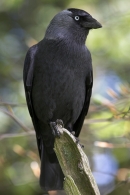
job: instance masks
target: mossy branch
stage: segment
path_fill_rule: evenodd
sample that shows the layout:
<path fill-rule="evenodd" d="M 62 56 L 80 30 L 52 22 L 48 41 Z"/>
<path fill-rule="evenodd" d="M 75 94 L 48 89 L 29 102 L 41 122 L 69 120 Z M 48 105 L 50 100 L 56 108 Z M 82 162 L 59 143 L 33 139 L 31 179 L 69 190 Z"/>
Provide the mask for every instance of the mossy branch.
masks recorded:
<path fill-rule="evenodd" d="M 65 192 L 66 190 L 67 195 L 100 195 L 98 188 L 91 171 L 90 168 L 87 156 L 85 154 L 80 145 L 76 143 L 76 139 L 75 138 L 70 132 L 63 128 L 59 125 L 57 125 L 57 127 L 60 132 L 60 138 L 56 138 L 55 140 L 54 149 L 55 151 L 65 177 L 64 186 Z"/>

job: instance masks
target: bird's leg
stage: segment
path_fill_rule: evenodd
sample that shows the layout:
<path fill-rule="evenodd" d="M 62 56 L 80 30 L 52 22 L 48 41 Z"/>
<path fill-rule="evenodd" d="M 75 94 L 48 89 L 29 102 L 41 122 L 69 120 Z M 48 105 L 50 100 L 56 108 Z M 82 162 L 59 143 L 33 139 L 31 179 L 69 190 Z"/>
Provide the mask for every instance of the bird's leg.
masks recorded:
<path fill-rule="evenodd" d="M 58 125 L 59 126 L 63 128 L 64 126 L 63 121 L 61 119 L 57 119 L 56 122 L 50 122 L 50 126 L 52 130 L 52 132 L 55 138 L 56 137 L 60 137 L 60 133 L 58 129 Z"/>
<path fill-rule="evenodd" d="M 74 137 L 75 135 L 75 131 L 73 131 L 71 132 Z"/>

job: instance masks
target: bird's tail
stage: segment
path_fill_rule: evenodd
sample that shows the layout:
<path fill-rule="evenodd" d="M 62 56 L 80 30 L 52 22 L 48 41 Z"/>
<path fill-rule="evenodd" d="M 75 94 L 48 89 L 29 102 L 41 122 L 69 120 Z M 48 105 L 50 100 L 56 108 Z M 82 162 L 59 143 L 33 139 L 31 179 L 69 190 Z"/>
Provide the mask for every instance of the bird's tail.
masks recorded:
<path fill-rule="evenodd" d="M 41 152 L 41 169 L 40 180 L 40 184 L 41 188 L 42 188 L 48 191 L 55 190 L 62 190 L 63 188 L 63 184 L 64 176 L 60 166 L 58 162 L 58 160 L 55 160 L 52 164 L 49 160 L 48 156 L 44 147 L 42 143 Z M 56 155 L 54 154 L 56 159 L 57 159 Z"/>

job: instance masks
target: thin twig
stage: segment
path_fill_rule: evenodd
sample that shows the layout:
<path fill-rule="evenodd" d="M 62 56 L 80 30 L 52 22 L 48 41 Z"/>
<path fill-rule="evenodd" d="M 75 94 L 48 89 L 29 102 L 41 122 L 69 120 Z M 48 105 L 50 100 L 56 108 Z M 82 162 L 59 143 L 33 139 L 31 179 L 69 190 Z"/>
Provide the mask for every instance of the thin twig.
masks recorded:
<path fill-rule="evenodd" d="M 0 102 L 0 106 L 6 106 L 19 107 L 26 106 L 26 104 L 24 103 L 20 104 L 7 102 Z"/>
<path fill-rule="evenodd" d="M 20 126 L 22 127 L 25 132 L 29 132 L 32 130 L 30 129 L 23 124 L 16 116 L 9 112 L 5 110 L 1 109 L 0 110 L 0 111 L 9 116 Z"/>
<path fill-rule="evenodd" d="M 130 118 L 120 118 L 108 117 L 110 118 L 98 119 L 85 119 L 84 123 L 85 125 L 88 124 L 100 123 L 109 122 L 116 122 L 125 121 L 129 121 L 130 119 Z"/>
<path fill-rule="evenodd" d="M 126 142 L 128 143 L 123 143 L 119 144 L 111 143 L 106 142 L 96 141 L 94 145 L 98 147 L 105 148 L 130 148 L 130 143 Z"/>
<path fill-rule="evenodd" d="M 1 134 L 0 136 L 0 140 L 2 140 L 6 138 L 10 138 L 13 137 L 11 138 L 16 137 L 20 137 L 25 136 L 34 135 L 35 133 L 35 131 L 31 131 L 27 133 L 26 132 L 22 133 L 6 134 Z"/>

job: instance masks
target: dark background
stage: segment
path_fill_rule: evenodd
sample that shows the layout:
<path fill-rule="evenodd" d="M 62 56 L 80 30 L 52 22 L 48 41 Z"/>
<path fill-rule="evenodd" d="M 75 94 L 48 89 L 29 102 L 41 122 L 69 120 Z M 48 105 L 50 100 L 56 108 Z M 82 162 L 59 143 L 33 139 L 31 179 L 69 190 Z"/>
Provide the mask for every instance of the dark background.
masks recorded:
<path fill-rule="evenodd" d="M 25 55 L 29 47 L 41 40 L 44 36 L 45 30 L 53 16 L 60 11 L 67 8 L 72 7 L 83 9 L 90 13 L 94 17 L 103 25 L 103 29 L 92 30 L 89 35 L 86 43 L 92 55 L 94 71 L 94 86 L 93 95 L 89 112 L 80 137 L 81 143 L 84 144 L 86 153 L 89 158 L 91 167 L 102 194 L 107 194 L 111 192 L 112 195 L 125 195 L 129 194 L 129 182 L 127 181 L 129 177 L 130 157 L 129 143 L 130 127 L 129 116 L 130 98 L 129 88 L 130 78 L 130 0 L 75 0 L 43 0 L 39 1 L 31 0 L 1 0 L 0 3 L 0 194 L 7 195 L 21 195 L 25 194 L 32 195 L 39 195 L 44 193 L 40 189 L 38 182 L 40 163 L 32 124 L 26 106 L 22 78 L 22 72 Z"/>

